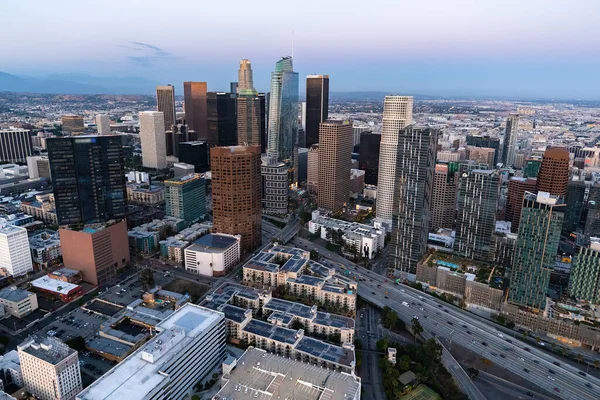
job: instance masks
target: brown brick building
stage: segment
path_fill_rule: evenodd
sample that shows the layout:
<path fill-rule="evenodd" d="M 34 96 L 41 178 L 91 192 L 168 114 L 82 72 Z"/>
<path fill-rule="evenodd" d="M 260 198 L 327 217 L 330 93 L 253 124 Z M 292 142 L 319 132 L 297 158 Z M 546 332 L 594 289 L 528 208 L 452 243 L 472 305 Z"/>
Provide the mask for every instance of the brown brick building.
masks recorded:
<path fill-rule="evenodd" d="M 563 147 L 548 147 L 544 153 L 537 180 L 537 190 L 550 193 L 552 195 L 564 197 L 567 191 L 569 176 L 569 153 L 567 149 Z"/>
<path fill-rule="evenodd" d="M 319 184 L 318 197 L 318 206 L 326 210 L 335 211 L 341 210 L 348 202 L 350 193 L 351 157 L 353 145 L 352 143 L 353 131 L 352 123 L 349 121 L 333 120 L 328 120 L 320 124 L 319 137 L 319 171 L 318 180 Z"/>
<path fill-rule="evenodd" d="M 512 177 L 508 184 L 508 192 L 505 210 L 505 214 L 504 219 L 511 222 L 511 232 L 517 233 L 519 225 L 523 201 L 524 192 L 535 192 L 537 185 L 536 179 L 531 179 L 519 177 Z"/>
<path fill-rule="evenodd" d="M 433 188 L 430 210 L 431 214 L 430 225 L 430 229 L 435 232 L 440 228 L 453 228 L 457 203 L 458 178 L 459 176 L 456 163 L 450 163 L 448 164 L 436 164 L 435 168 Z"/>

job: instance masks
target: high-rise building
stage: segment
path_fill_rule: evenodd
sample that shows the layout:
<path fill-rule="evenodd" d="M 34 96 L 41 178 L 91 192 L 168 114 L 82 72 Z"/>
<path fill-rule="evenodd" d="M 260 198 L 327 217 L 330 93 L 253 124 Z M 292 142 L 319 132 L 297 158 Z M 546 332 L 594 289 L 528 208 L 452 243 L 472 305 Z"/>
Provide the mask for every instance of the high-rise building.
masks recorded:
<path fill-rule="evenodd" d="M 284 216 L 288 214 L 288 169 L 286 164 L 267 155 L 262 158 L 261 172 L 262 178 L 262 196 L 263 212 L 266 214 L 272 214 Z"/>
<path fill-rule="evenodd" d="M 184 82 L 184 106 L 186 123 L 188 124 L 189 129 L 196 132 L 196 139 L 206 141 L 208 137 L 207 106 L 207 82 Z"/>
<path fill-rule="evenodd" d="M 28 175 L 30 179 L 39 178 L 41 177 L 46 179 L 51 180 L 51 176 L 50 165 L 47 155 L 42 156 L 31 156 L 27 157 Z"/>
<path fill-rule="evenodd" d="M 293 62 L 291 57 L 285 57 L 276 62 L 275 70 L 271 75 L 271 87 L 269 104 L 268 125 L 268 139 L 267 154 L 279 161 L 281 161 L 291 164 L 293 160 L 295 144 L 297 140 L 298 118 L 298 73 L 293 71 Z"/>
<path fill-rule="evenodd" d="M 142 162 L 144 167 L 148 168 L 163 169 L 167 167 L 166 158 L 166 143 L 164 117 L 162 112 L 147 111 L 139 113 L 140 127 L 140 138 L 142 153 Z"/>
<path fill-rule="evenodd" d="M 253 74 L 251 66 L 251 61 L 243 58 L 240 62 L 240 66 L 238 72 L 238 81 L 237 92 L 242 93 L 246 91 L 254 91 L 253 78 Z"/>
<path fill-rule="evenodd" d="M 600 237 L 600 184 L 595 183 L 590 186 L 587 201 L 587 213 L 585 221 L 584 232 L 586 236 L 596 237 Z"/>
<path fill-rule="evenodd" d="M 365 132 L 371 132 L 371 127 L 367 126 L 355 126 L 357 125 L 353 126 L 353 145 L 355 149 L 357 149 L 361 142 L 362 134 Z"/>
<path fill-rule="evenodd" d="M 408 126 L 399 130 L 396 136 L 395 147 L 397 154 L 394 158 L 396 165 L 394 169 L 397 185 L 394 185 L 393 219 L 391 234 L 391 254 L 394 268 L 405 273 L 416 273 L 417 264 L 426 252 L 430 218 L 430 204 L 432 196 L 437 143 L 438 137 L 440 133 L 438 129 L 428 127 Z M 402 108 L 407 106 L 406 98 L 402 98 L 401 102 L 393 104 Z M 382 180 L 382 173 L 379 176 L 380 188 Z M 411 96 L 409 105 L 413 105 Z M 380 196 L 378 191 L 377 200 Z"/>
<path fill-rule="evenodd" d="M 26 341 L 17 347 L 24 386 L 27 391 L 41 400 L 72 400 L 83 389 L 77 350 L 72 349 L 58 339 L 48 336 L 39 338 L 30 336 Z"/>
<path fill-rule="evenodd" d="M 502 161 L 506 167 L 511 167 L 514 165 L 516 150 L 516 143 L 518 135 L 519 127 L 519 114 L 510 114 L 506 121 L 506 125 L 504 137 L 502 156 Z"/>
<path fill-rule="evenodd" d="M 29 247 L 29 242 L 27 230 L 23 227 L 5 224 L 0 226 L 0 268 L 5 270 L 10 275 L 16 277 L 24 275 L 33 270 L 31 251 Z"/>
<path fill-rule="evenodd" d="M 177 120 L 176 117 L 175 94 L 173 85 L 169 85 L 157 86 L 156 89 L 157 107 L 157 111 L 163 113 L 164 121 L 164 126 L 166 131 L 171 131 Z"/>
<path fill-rule="evenodd" d="M 595 304 L 600 304 L 600 242 L 598 238 L 592 238 L 591 245 L 579 248 L 577 254 L 573 257 L 573 261 L 569 278 L 569 284 L 568 291 L 569 295 L 577 300 L 583 300 Z"/>
<path fill-rule="evenodd" d="M 206 214 L 206 186 L 205 177 L 199 174 L 192 174 L 183 177 L 171 179 L 165 181 L 165 191 L 166 211 L 167 215 L 183 219 L 189 224 L 195 222 Z"/>
<path fill-rule="evenodd" d="M 511 230 L 514 234 L 518 232 L 519 224 L 524 196 L 525 192 L 530 192 L 535 193 L 536 191 L 537 183 L 535 179 L 531 179 L 519 177 L 512 177 L 508 183 L 508 192 L 506 202 L 504 220 L 511 222 Z"/>
<path fill-rule="evenodd" d="M 238 82 L 230 82 L 230 94 L 236 95 L 238 91 Z"/>
<path fill-rule="evenodd" d="M 83 119 L 83 117 L 76 115 L 65 115 L 61 117 L 62 125 L 62 130 L 64 135 L 77 135 L 83 133 L 85 129 Z"/>
<path fill-rule="evenodd" d="M 238 144 L 237 131 L 236 100 L 236 96 L 230 93 L 214 92 L 207 93 L 207 109 L 208 131 L 208 143 L 210 147 L 221 146 L 234 146 Z"/>
<path fill-rule="evenodd" d="M 307 190 L 311 193 L 315 194 L 318 193 L 319 173 L 319 145 L 314 143 L 309 149 L 307 159 Z"/>
<path fill-rule="evenodd" d="M 390 226 L 394 209 L 394 196 L 396 176 L 396 160 L 399 136 L 404 127 L 412 123 L 413 103 L 413 96 L 386 96 L 384 101 L 383 122 L 381 134 L 380 156 L 379 163 L 378 187 L 376 203 L 376 217 L 384 222 Z"/>
<path fill-rule="evenodd" d="M 444 164 L 435 164 L 434 180 L 430 208 L 431 217 L 430 222 L 430 230 L 434 232 L 441 228 L 453 228 L 456 210 L 459 175 L 457 163 L 452 162 Z"/>
<path fill-rule="evenodd" d="M 565 198 L 566 208 L 565 206 L 564 220 L 562 230 L 562 235 L 568 235 L 571 233 L 576 232 L 581 220 L 586 189 L 584 181 L 569 181 Z"/>
<path fill-rule="evenodd" d="M 125 177 L 123 149 L 120 136 L 86 136 L 49 138 L 47 142 L 56 207 L 57 216 L 59 225 L 103 222 L 113 219 L 123 218 L 127 210 L 126 181 Z"/>
<path fill-rule="evenodd" d="M 202 173 L 209 170 L 209 152 L 208 143 L 205 141 L 192 141 L 188 142 L 179 142 L 179 161 L 185 163 L 193 165 L 196 173 Z"/>
<path fill-rule="evenodd" d="M 378 175 L 380 152 L 381 135 L 370 132 L 363 132 L 360 134 L 361 138 L 359 144 L 359 169 L 364 170 L 365 172 L 365 184 L 373 185 L 377 185 L 378 181 Z"/>
<path fill-rule="evenodd" d="M 551 193 L 551 195 L 563 197 L 566 195 L 569 176 L 569 154 L 566 148 L 562 147 L 550 147 L 545 150 L 537 179 L 538 191 Z"/>
<path fill-rule="evenodd" d="M 306 126 L 305 130 L 306 140 L 305 146 L 309 147 L 314 144 L 320 143 L 319 136 L 320 129 L 319 124 L 328 119 L 329 87 L 329 75 L 308 75 L 306 82 Z"/>
<path fill-rule="evenodd" d="M 27 157 L 32 155 L 32 146 L 29 131 L 24 129 L 12 128 L 7 129 L 0 129 L 0 162 L 21 163 L 26 162 Z"/>
<path fill-rule="evenodd" d="M 526 193 L 524 197 L 514 262 L 510 275 L 510 285 L 508 301 L 515 304 L 540 310 L 545 310 L 548 285 L 550 280 L 550 275 L 555 263 L 563 221 L 564 205 L 560 203 L 560 198 L 544 192 L 538 192 L 538 194 Z"/>
<path fill-rule="evenodd" d="M 526 178 L 537 178 L 541 166 L 542 158 L 534 156 L 528 158 L 524 161 L 523 170 L 523 176 Z"/>
<path fill-rule="evenodd" d="M 238 134 L 237 143 L 241 145 L 253 145 L 264 146 L 262 140 L 265 135 L 265 119 L 264 112 L 265 110 L 264 97 L 257 94 L 246 91 L 240 91 L 237 97 L 237 132 Z"/>
<path fill-rule="evenodd" d="M 262 239 L 261 174 L 261 159 L 260 146 L 232 146 L 230 147 L 214 147 L 210 149 L 212 181 L 213 215 L 213 228 L 215 232 L 233 235 L 241 235 L 241 247 L 243 253 L 249 253 L 257 249 L 261 244 Z"/>
<path fill-rule="evenodd" d="M 499 156 L 501 152 L 500 139 L 488 136 L 474 135 L 467 135 L 466 140 L 467 147 L 468 146 L 482 148 L 491 148 L 495 150 L 494 157 L 494 167 L 498 164 L 499 160 Z"/>
<path fill-rule="evenodd" d="M 318 207 L 334 212 L 340 210 L 347 205 L 349 199 L 350 189 L 350 177 L 352 145 L 352 126 L 351 121 L 331 120 L 323 121 L 319 126 L 319 137 L 321 142 L 319 144 L 319 174 Z"/>
<path fill-rule="evenodd" d="M 110 118 L 108 115 L 104 114 L 98 114 L 97 116 L 96 114 L 96 119 L 97 131 L 98 135 L 107 135 L 111 133 L 110 122 Z"/>
<path fill-rule="evenodd" d="M 480 261 L 488 261 L 490 257 L 492 236 L 495 231 L 496 215 L 500 185 L 499 173 L 494 170 L 476 170 L 463 173 L 459 183 L 458 212 L 456 224 L 456 233 L 454 251 L 460 256 Z"/>

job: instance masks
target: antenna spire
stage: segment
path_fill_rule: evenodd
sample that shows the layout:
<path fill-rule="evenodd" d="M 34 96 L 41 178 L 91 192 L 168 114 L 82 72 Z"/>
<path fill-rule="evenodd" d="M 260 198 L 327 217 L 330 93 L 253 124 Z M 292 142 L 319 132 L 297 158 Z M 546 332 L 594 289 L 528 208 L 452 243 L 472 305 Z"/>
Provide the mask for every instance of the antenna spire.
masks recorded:
<path fill-rule="evenodd" d="M 291 56 L 292 54 L 292 60 L 294 57 L 294 32 L 292 29 L 292 52 Z"/>

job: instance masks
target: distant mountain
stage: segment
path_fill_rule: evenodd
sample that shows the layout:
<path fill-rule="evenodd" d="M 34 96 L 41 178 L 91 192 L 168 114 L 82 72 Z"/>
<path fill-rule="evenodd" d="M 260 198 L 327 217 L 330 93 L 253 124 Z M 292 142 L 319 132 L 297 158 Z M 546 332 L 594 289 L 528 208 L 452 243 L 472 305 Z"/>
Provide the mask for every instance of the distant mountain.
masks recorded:
<path fill-rule="evenodd" d="M 383 101 L 384 97 L 388 95 L 412 95 L 416 99 L 424 100 L 431 99 L 438 99 L 443 97 L 441 96 L 434 96 L 418 94 L 408 93 L 389 92 L 377 91 L 354 91 L 350 92 L 331 92 L 329 96 L 333 99 L 344 100 L 357 100 L 364 101 L 368 100 L 379 101 Z"/>

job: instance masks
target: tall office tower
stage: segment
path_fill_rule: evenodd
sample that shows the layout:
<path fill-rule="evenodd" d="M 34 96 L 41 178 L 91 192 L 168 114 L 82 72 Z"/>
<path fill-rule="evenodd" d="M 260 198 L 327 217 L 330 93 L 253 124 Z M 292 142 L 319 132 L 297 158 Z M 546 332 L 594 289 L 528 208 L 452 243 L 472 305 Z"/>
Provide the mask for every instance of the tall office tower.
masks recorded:
<path fill-rule="evenodd" d="M 318 179 L 319 183 L 318 198 L 318 207 L 335 212 L 341 210 L 348 203 L 350 191 L 350 177 L 352 145 L 352 126 L 351 121 L 331 120 L 323 121 L 319 126 L 319 172 Z"/>
<path fill-rule="evenodd" d="M 585 236 L 600 237 L 600 184 L 595 183 L 590 186 L 588 195 L 587 200 L 587 212 L 584 229 Z"/>
<path fill-rule="evenodd" d="M 500 140 L 501 139 L 488 136 L 474 135 L 467 135 L 466 140 L 467 146 L 482 148 L 491 148 L 495 150 L 494 157 L 494 167 L 498 164 L 501 151 Z"/>
<path fill-rule="evenodd" d="M 30 179 L 38 178 L 42 177 L 48 179 L 50 182 L 51 178 L 50 165 L 47 155 L 42 156 L 31 156 L 27 157 L 27 161 L 28 173 Z"/>
<path fill-rule="evenodd" d="M 261 172 L 262 178 L 262 200 L 263 210 L 264 214 L 285 215 L 288 213 L 288 169 L 286 164 L 267 155 L 262 158 Z"/>
<path fill-rule="evenodd" d="M 433 188 L 430 207 L 431 216 L 430 223 L 430 230 L 434 232 L 441 228 L 453 229 L 456 210 L 458 185 L 459 180 L 458 163 L 451 162 L 446 164 L 436 164 L 435 168 Z"/>
<path fill-rule="evenodd" d="M 79 392 L 83 389 L 78 357 L 78 352 L 72 349 L 58 339 L 51 337 L 31 337 L 17 347 L 23 380 L 25 389 L 33 395 L 42 400 L 73 400 Z"/>
<path fill-rule="evenodd" d="M 320 143 L 319 136 L 320 129 L 319 124 L 328 119 L 329 87 L 329 75 L 308 75 L 306 82 L 306 129 L 305 127 L 306 141 L 305 146 L 309 147 L 314 144 Z"/>
<path fill-rule="evenodd" d="M 498 172 L 493 170 L 473 170 L 462 174 L 459 185 L 458 210 L 454 251 L 460 256 L 480 261 L 488 261 L 490 256 L 492 236 L 495 231 L 496 215 L 500 185 L 500 180 Z"/>
<path fill-rule="evenodd" d="M 230 82 L 230 91 L 229 93 L 234 95 L 237 94 L 238 90 L 238 82 Z"/>
<path fill-rule="evenodd" d="M 214 92 L 207 93 L 207 109 L 208 131 L 208 143 L 210 147 L 221 146 L 234 146 L 238 144 L 237 131 L 236 100 L 236 96 L 230 93 Z"/>
<path fill-rule="evenodd" d="M 416 273 L 417 264 L 426 252 L 430 218 L 430 205 L 433 187 L 437 142 L 440 130 L 429 127 L 407 126 L 397 133 L 395 147 L 397 151 L 395 171 L 396 181 L 393 208 L 393 218 L 391 234 L 391 252 L 394 268 L 403 272 L 412 274 Z M 407 102 L 404 97 L 399 103 L 394 103 L 395 106 L 408 106 Z M 379 178 L 380 186 L 382 181 L 381 173 Z M 409 103 L 412 107 L 412 96 Z"/>
<path fill-rule="evenodd" d="M 98 114 L 97 116 L 96 114 L 96 119 L 97 131 L 98 135 L 107 135 L 111 133 L 110 122 L 110 118 L 108 115 L 104 114 Z"/>
<path fill-rule="evenodd" d="M 592 238 L 591 244 L 587 247 L 580 247 L 577 253 L 574 257 L 569 278 L 569 282 L 568 291 L 569 295 L 577 300 L 583 300 L 595 304 L 600 304 L 600 242 L 598 238 Z"/>
<path fill-rule="evenodd" d="M 524 165 L 525 161 L 525 154 L 521 153 L 516 153 L 515 156 L 514 168 L 517 169 L 522 169 Z"/>
<path fill-rule="evenodd" d="M 291 57 L 285 57 L 276 62 L 275 70 L 271 75 L 271 87 L 269 103 L 268 128 L 268 142 L 267 151 L 268 155 L 289 164 L 293 163 L 294 147 L 297 141 L 298 117 L 298 73 L 293 71 L 293 61 Z"/>
<path fill-rule="evenodd" d="M 165 130 L 171 131 L 172 126 L 176 124 L 176 116 L 175 95 L 174 88 L 171 84 L 164 86 L 164 85 L 156 87 L 157 109 L 158 112 L 162 112 L 164 116 L 164 122 Z"/>
<path fill-rule="evenodd" d="M 548 286 L 551 272 L 554 266 L 558 249 L 565 205 L 560 203 L 560 199 L 545 192 L 538 192 L 537 195 L 533 193 L 526 193 L 524 197 L 514 262 L 510 275 L 510 285 L 508 301 L 515 304 L 540 310 L 545 309 Z"/>
<path fill-rule="evenodd" d="M 566 148 L 562 147 L 550 147 L 545 150 L 537 179 L 538 186 L 537 190 L 543 192 L 547 192 L 555 196 L 565 197 L 569 178 L 569 154 Z"/>
<path fill-rule="evenodd" d="M 124 158 L 121 136 L 90 136 L 49 138 L 47 142 L 55 199 L 57 216 L 59 225 L 102 222 L 125 217 L 127 209 L 126 182 L 124 168 Z"/>
<path fill-rule="evenodd" d="M 362 132 L 360 141 L 359 142 L 359 169 L 364 170 L 365 172 L 365 184 L 373 185 L 377 185 L 378 181 L 378 173 L 380 153 L 381 135 L 370 132 Z"/>
<path fill-rule="evenodd" d="M 519 177 L 512 177 L 508 183 L 508 192 L 506 202 L 504 220 L 511 222 L 511 231 L 516 234 L 518 231 L 521 214 L 524 192 L 530 192 L 535 193 L 536 191 L 537 183 L 535 179 L 531 179 Z"/>
<path fill-rule="evenodd" d="M 183 177 L 170 179 L 165 181 L 165 192 L 166 212 L 168 216 L 184 219 L 187 224 L 195 222 L 206 214 L 206 186 L 205 177 L 199 174 L 192 174 Z"/>
<path fill-rule="evenodd" d="M 83 117 L 76 115 L 65 115 L 61 117 L 63 134 L 68 135 L 77 135 L 83 133 L 85 129 L 83 119 Z"/>
<path fill-rule="evenodd" d="M 304 102 L 301 102 L 301 129 L 303 129 L 306 133 L 306 120 L 307 108 L 306 101 L 302 101 Z"/>
<path fill-rule="evenodd" d="M 166 156 L 166 143 L 165 134 L 164 117 L 162 112 L 148 111 L 139 113 L 140 129 L 140 138 L 142 153 L 142 163 L 145 168 L 164 169 L 167 167 Z"/>
<path fill-rule="evenodd" d="M 7 129 L 0 129 L 0 161 L 5 162 L 16 163 L 20 162 L 21 163 L 26 162 L 27 157 L 32 155 L 32 146 L 30 136 L 28 130 L 15 128 L 11 128 Z"/>
<path fill-rule="evenodd" d="M 246 91 L 254 91 L 253 78 L 253 74 L 251 66 L 251 61 L 243 58 L 240 62 L 240 66 L 238 72 L 238 81 L 237 92 L 242 93 Z"/>
<path fill-rule="evenodd" d="M 307 159 L 307 190 L 311 193 L 316 194 L 318 193 L 319 179 L 319 145 L 314 143 L 309 149 Z"/>
<path fill-rule="evenodd" d="M 566 236 L 574 232 L 576 232 L 580 224 L 581 219 L 586 188 L 584 181 L 569 181 L 565 198 L 566 208 L 565 206 L 564 220 L 562 228 L 562 234 Z"/>
<path fill-rule="evenodd" d="M 515 114 L 511 113 L 507 119 L 506 122 L 502 155 L 502 160 L 505 167 L 511 167 L 514 165 L 516 150 L 516 143 L 518 135 L 519 125 L 519 114 Z"/>
<path fill-rule="evenodd" d="M 383 124 L 381 134 L 381 140 L 378 179 L 378 186 L 376 204 L 376 217 L 390 226 L 394 209 L 394 197 L 396 176 L 396 158 L 398 150 L 398 142 L 399 136 L 404 127 L 412 123 L 413 101 L 413 96 L 386 96 L 384 101 Z"/>
<path fill-rule="evenodd" d="M 16 277 L 21 276 L 33 270 L 31 251 L 29 247 L 29 242 L 27 230 L 23 227 L 5 224 L 7 225 L 0 225 L 0 268 L 4 269 L 10 276 Z"/>
<path fill-rule="evenodd" d="M 208 143 L 205 141 L 192 141 L 188 142 L 183 142 L 179 143 L 179 161 L 185 163 L 193 165 L 196 173 L 202 173 L 209 170 L 209 152 Z"/>
<path fill-rule="evenodd" d="M 238 133 L 237 143 L 241 145 L 257 145 L 263 147 L 262 137 L 264 137 L 265 125 L 265 117 L 263 112 L 265 111 L 264 96 L 259 96 L 256 92 L 240 91 L 237 97 L 237 135 Z"/>
<path fill-rule="evenodd" d="M 467 159 L 474 161 L 479 164 L 486 165 L 488 169 L 493 169 L 495 166 L 494 162 L 495 156 L 495 149 L 490 148 L 467 147 Z"/>
<path fill-rule="evenodd" d="M 268 114 L 269 106 L 268 102 L 269 98 L 269 93 L 258 93 L 258 97 L 261 98 L 260 106 L 261 108 L 261 114 L 263 117 L 262 122 L 263 124 L 261 130 L 261 153 L 266 153 L 267 146 L 268 142 L 268 137 L 267 133 L 268 129 Z"/>
<path fill-rule="evenodd" d="M 184 82 L 184 106 L 186 122 L 188 125 L 190 130 L 195 131 L 197 140 L 202 140 L 206 141 L 208 139 L 207 106 L 207 82 Z"/>
<path fill-rule="evenodd" d="M 262 239 L 261 174 L 261 155 L 259 146 L 232 146 L 230 147 L 214 147 L 210 149 L 212 181 L 213 215 L 213 226 L 215 232 L 242 236 L 241 243 L 242 252 L 246 254 L 256 250 L 261 244 Z"/>

